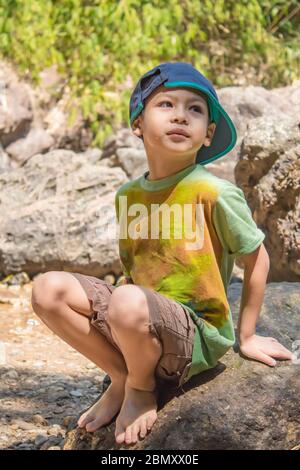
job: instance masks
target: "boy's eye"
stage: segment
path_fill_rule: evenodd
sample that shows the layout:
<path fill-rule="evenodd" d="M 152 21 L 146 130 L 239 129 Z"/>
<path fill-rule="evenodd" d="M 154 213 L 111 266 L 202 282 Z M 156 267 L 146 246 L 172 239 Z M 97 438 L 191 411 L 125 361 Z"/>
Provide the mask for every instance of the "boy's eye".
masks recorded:
<path fill-rule="evenodd" d="M 200 107 L 195 105 L 190 108 L 196 108 L 198 111 L 199 112 L 201 113 L 202 111 Z M 161 106 L 161 105 L 166 103 L 169 104 L 173 104 L 169 101 L 163 101 L 159 103 L 159 106 Z"/>

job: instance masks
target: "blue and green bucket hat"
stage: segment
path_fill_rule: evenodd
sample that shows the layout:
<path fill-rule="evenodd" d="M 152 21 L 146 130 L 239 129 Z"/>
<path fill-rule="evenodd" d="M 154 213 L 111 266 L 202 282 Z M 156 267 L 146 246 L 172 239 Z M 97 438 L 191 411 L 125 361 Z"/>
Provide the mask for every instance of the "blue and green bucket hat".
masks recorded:
<path fill-rule="evenodd" d="M 209 112 L 210 121 L 215 123 L 216 127 L 211 145 L 207 147 L 203 145 L 197 153 L 196 159 L 196 163 L 204 165 L 220 158 L 229 152 L 234 146 L 237 140 L 237 136 L 235 127 L 232 121 L 220 103 L 216 92 L 211 82 L 189 63 L 183 62 L 167 62 L 159 65 L 144 74 L 139 80 L 130 98 L 129 111 L 130 127 L 143 109 L 145 100 L 158 86 L 162 85 L 168 88 L 177 87 L 182 87 L 193 88 L 199 90 L 206 95 Z"/>

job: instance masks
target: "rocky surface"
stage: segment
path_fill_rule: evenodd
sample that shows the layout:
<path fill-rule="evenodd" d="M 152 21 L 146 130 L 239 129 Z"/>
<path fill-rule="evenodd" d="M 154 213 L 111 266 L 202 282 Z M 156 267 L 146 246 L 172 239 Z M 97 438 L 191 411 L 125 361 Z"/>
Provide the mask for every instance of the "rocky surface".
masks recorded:
<path fill-rule="evenodd" d="M 80 411 L 88 407 L 91 401 L 96 399 L 102 389 L 104 373 L 83 356 L 70 347 L 51 332 L 32 311 L 30 302 L 32 283 L 27 282 L 24 274 L 22 283 L 19 276 L 19 283 L 6 285 L 0 283 L 0 329 L 1 333 L 0 346 L 0 415 L 0 449 L 10 449 L 57 450 L 62 448 L 66 430 L 73 425 L 75 419 Z"/>
<path fill-rule="evenodd" d="M 32 285 L 27 274 L 23 272 L 14 276 L 8 276 L 5 284 L 0 282 L 0 373 L 1 377 L 0 388 L 1 429 L 0 449 L 47 449 L 56 450 L 63 447 L 66 433 L 70 431 L 65 442 L 65 448 L 116 448 L 113 437 L 114 423 L 92 434 L 73 429 L 80 414 L 92 404 L 105 390 L 109 382 L 103 372 L 52 333 L 32 311 L 30 301 Z M 204 374 L 184 387 L 185 394 L 181 395 L 172 390 L 161 390 L 159 418 L 152 433 L 136 447 L 181 449 L 188 448 L 221 448 L 225 446 L 249 448 L 292 448 L 299 444 L 299 365 L 278 361 L 275 368 L 244 359 L 234 350 L 226 354 L 215 369 Z M 268 284 L 257 332 L 266 336 L 274 336 L 287 347 L 300 347 L 299 328 L 299 289 L 296 283 Z M 228 294 L 234 317 L 236 321 L 241 291 L 242 272 L 236 266 Z M 115 284 L 116 279 L 110 275 L 105 277 L 105 281 Z"/>
<path fill-rule="evenodd" d="M 108 165 L 114 167 L 121 167 L 128 177 L 130 179 L 134 179 L 138 177 L 148 169 L 146 155 L 142 141 L 133 134 L 131 130 L 127 128 L 119 129 L 119 130 L 106 139 L 103 149 L 102 163 L 107 162 Z"/>
<path fill-rule="evenodd" d="M 266 120 L 272 115 L 277 122 L 290 116 L 291 120 L 299 119 L 299 113 L 298 111 L 300 99 L 300 81 L 296 81 L 293 85 L 276 88 L 269 90 L 259 86 L 229 86 L 217 90 L 218 96 L 220 101 L 233 121 L 237 131 L 237 142 L 234 148 L 229 153 L 219 160 L 206 165 L 207 169 L 218 176 L 235 183 L 235 174 L 234 170 L 240 154 L 245 134 L 249 125 L 257 118 L 261 117 Z"/>
<path fill-rule="evenodd" d="M 32 284 L 27 273 L 23 272 L 15 275 L 10 275 L 0 283 L 0 399 L 0 424 L 1 428 L 0 441 L 0 449 L 36 449 L 61 448 L 66 431 L 72 428 L 79 416 L 105 389 L 108 384 L 104 379 L 105 373 L 62 341 L 47 328 L 33 312 L 31 306 L 31 296 Z M 236 267 L 233 281 L 240 282 L 243 273 Z M 118 279 L 111 275 L 102 278 L 114 285 Z"/>
<path fill-rule="evenodd" d="M 295 362 L 278 360 L 275 368 L 241 357 L 236 347 L 225 355 L 215 368 L 191 379 L 180 391 L 163 389 L 160 394 L 158 418 L 150 434 L 136 444 L 129 446 L 116 444 L 114 437 L 115 424 L 113 423 L 91 434 L 77 427 L 67 433 L 64 446 L 64 450 L 79 449 L 170 449 L 196 449 L 200 450 L 211 449 L 299 449 L 300 437 L 300 409 L 299 405 L 300 379 L 299 369 L 300 365 L 300 342 L 299 338 L 300 302 L 300 291 L 297 283 L 284 283 L 269 283 L 256 333 L 266 336 L 273 336 L 288 348 L 294 350 L 298 358 Z M 236 323 L 241 292 L 241 283 L 235 283 L 229 287 L 229 298 Z"/>
<path fill-rule="evenodd" d="M 269 254 L 271 262 L 269 277 L 270 281 L 300 281 L 300 115 L 298 120 L 286 117 L 279 120 L 275 117 L 265 118 L 259 118 L 252 120 L 244 137 L 240 158 L 235 168 L 235 176 L 237 183 L 243 190 L 256 221 L 266 234 L 265 245 Z"/>
<path fill-rule="evenodd" d="M 30 80 L 20 80 L 10 64 L 2 60 L 0 66 L 0 141 L 2 149 L 9 158 L 7 167 L 12 169 L 19 166 L 32 156 L 39 153 L 44 153 L 59 148 L 71 149 L 78 152 L 87 150 L 92 142 L 92 133 L 87 127 L 79 108 L 78 104 L 74 98 L 72 102 L 75 113 L 73 124 L 68 122 L 68 104 L 70 92 L 63 77 L 59 75 L 55 66 L 46 69 L 40 74 L 41 80 L 40 85 L 35 87 L 30 84 Z"/>
<path fill-rule="evenodd" d="M 0 174 L 0 272 L 4 275 L 25 271 L 30 275 L 49 270 L 77 271 L 97 276 L 120 272 L 116 234 L 115 205 L 114 199 L 116 190 L 129 179 L 121 168 L 110 168 L 101 164 L 101 152 L 95 150 L 79 154 L 66 150 L 55 150 L 44 155 L 38 154 L 31 158 L 20 168 Z"/>

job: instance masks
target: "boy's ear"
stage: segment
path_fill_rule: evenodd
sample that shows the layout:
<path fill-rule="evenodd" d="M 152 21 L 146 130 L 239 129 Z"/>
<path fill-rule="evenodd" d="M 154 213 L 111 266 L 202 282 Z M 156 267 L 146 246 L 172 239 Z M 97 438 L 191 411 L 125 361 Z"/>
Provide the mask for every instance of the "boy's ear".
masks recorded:
<path fill-rule="evenodd" d="M 138 137 L 142 137 L 141 120 L 141 115 L 139 115 L 135 120 L 132 125 L 132 130 L 134 134 Z"/>
<path fill-rule="evenodd" d="M 213 139 L 214 134 L 216 129 L 216 124 L 213 122 L 209 124 L 207 130 L 207 134 L 203 144 L 208 147 L 209 146 L 210 146 Z"/>

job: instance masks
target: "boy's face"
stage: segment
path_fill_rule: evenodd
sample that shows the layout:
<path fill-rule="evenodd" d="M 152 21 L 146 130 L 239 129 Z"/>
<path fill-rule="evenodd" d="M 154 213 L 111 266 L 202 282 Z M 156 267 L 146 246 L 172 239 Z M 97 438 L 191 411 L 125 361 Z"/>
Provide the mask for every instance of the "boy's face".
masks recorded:
<path fill-rule="evenodd" d="M 180 156 L 180 159 L 187 160 L 195 159 L 197 152 L 202 145 L 209 146 L 212 140 L 216 125 L 215 123 L 209 123 L 209 112 L 205 96 L 200 91 L 189 88 L 167 88 L 161 85 L 145 100 L 145 105 L 144 112 L 140 114 L 133 124 L 133 131 L 135 135 L 142 136 L 147 155 L 154 158 L 158 155 L 163 158 L 172 158 L 176 155 Z M 178 136 L 170 133 L 174 128 L 179 128 L 185 132 L 187 136 Z"/>

